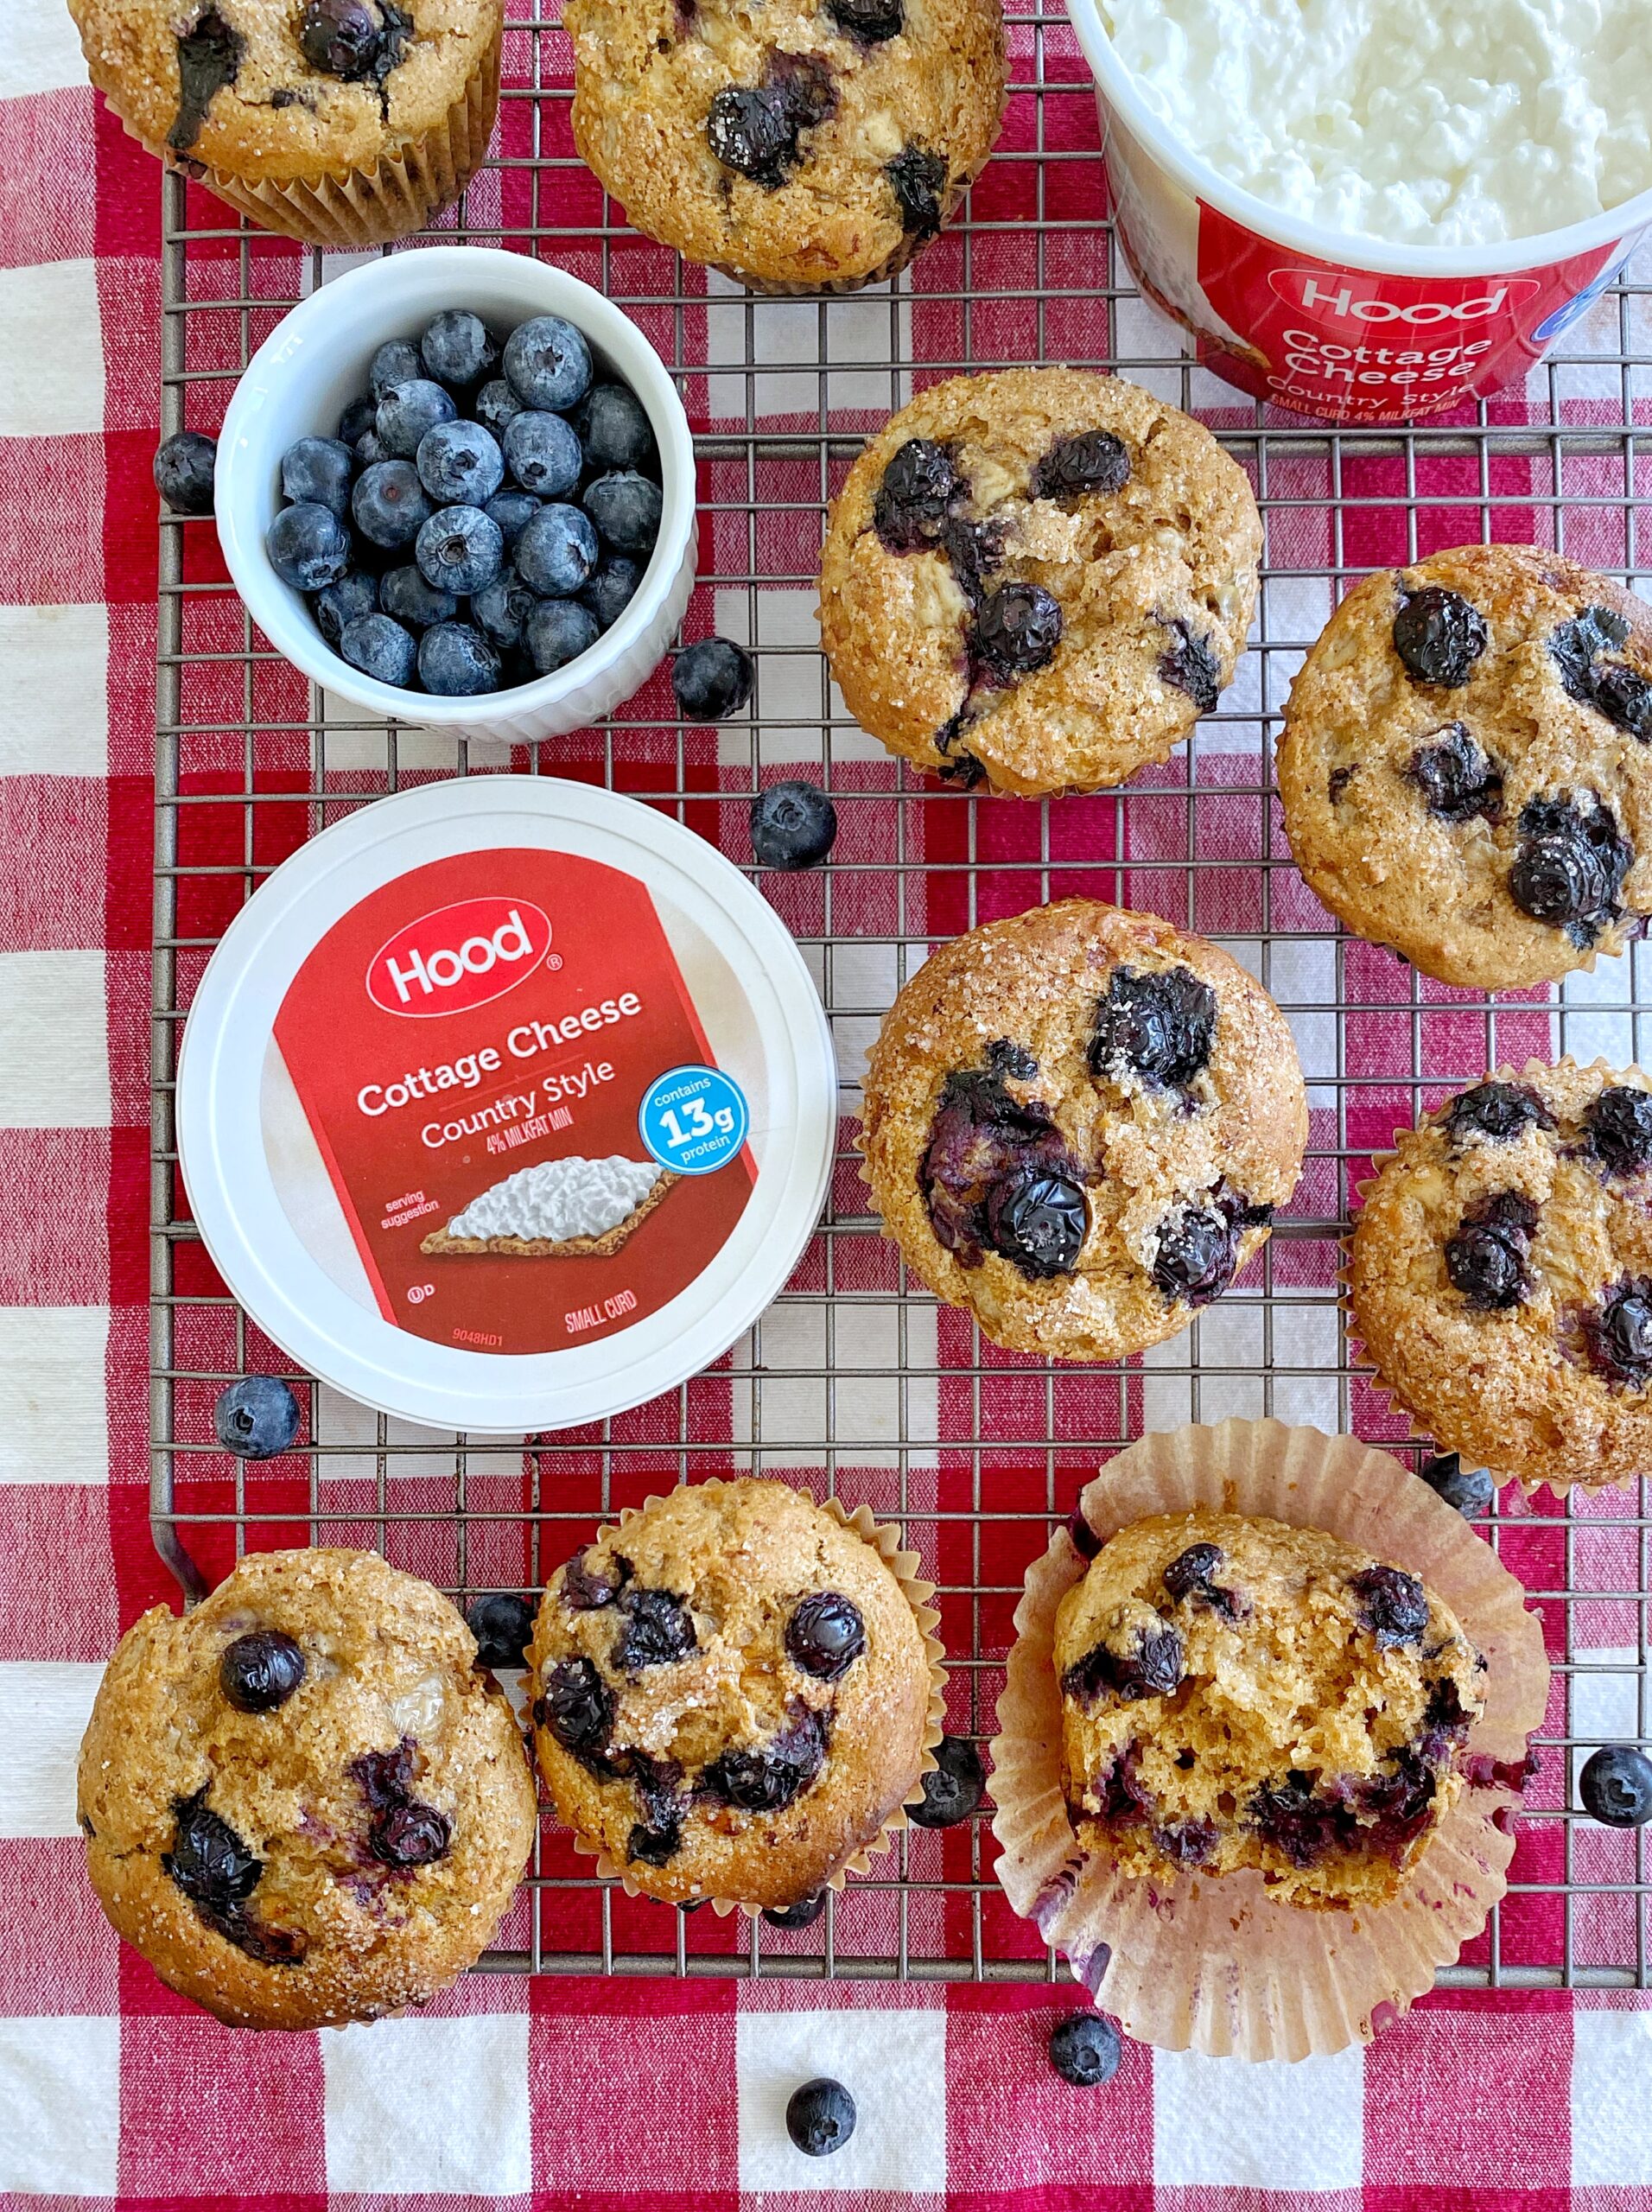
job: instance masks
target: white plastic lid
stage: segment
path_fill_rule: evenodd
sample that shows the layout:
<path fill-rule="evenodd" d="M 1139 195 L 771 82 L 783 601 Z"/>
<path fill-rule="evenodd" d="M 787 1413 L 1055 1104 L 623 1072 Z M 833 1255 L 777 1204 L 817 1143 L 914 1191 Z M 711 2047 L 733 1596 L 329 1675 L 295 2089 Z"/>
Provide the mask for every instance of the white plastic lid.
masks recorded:
<path fill-rule="evenodd" d="M 355 1400 L 418 1423 L 501 1436 L 561 1428 L 620 1413 L 678 1384 L 721 1355 L 779 1292 L 817 1222 L 836 1149 L 837 1079 L 830 1034 L 815 985 L 788 931 L 740 872 L 703 841 L 660 812 L 595 786 L 541 777 L 489 776 L 443 781 L 367 806 L 308 842 L 263 885 L 226 931 L 195 993 L 179 1060 L 176 1135 L 192 1211 L 213 1262 L 255 1323 L 296 1362 Z"/>

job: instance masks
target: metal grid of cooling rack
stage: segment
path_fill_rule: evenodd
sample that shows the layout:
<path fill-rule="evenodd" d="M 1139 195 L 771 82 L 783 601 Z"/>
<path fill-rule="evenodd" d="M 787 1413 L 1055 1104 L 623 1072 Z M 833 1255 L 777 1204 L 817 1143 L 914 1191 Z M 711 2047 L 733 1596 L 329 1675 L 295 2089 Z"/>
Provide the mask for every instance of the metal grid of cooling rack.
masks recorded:
<path fill-rule="evenodd" d="M 677 378 L 696 430 L 703 515 L 702 579 L 687 629 L 743 636 L 759 664 L 752 714 L 714 734 L 683 728 L 660 677 L 603 728 L 516 755 L 354 715 L 288 671 L 251 627 L 215 560 L 210 523 L 162 520 L 158 621 L 151 1250 L 152 1510 L 157 1545 L 191 1596 L 246 1548 L 306 1541 L 368 1543 L 454 1592 L 533 1588 L 611 1512 L 677 1479 L 744 1471 L 783 1475 L 901 1519 L 940 1591 L 954 1732 L 988 1738 L 1021 1572 L 1101 1459 L 1145 1428 L 1233 1413 L 1313 1421 L 1415 1452 L 1344 1338 L 1335 1288 L 1337 1243 L 1360 1163 L 1448 1085 L 1534 1053 L 1636 1058 L 1644 1012 L 1642 948 L 1558 991 L 1491 1002 L 1426 984 L 1391 958 L 1340 938 L 1295 878 L 1269 789 L 1270 743 L 1290 675 L 1347 580 L 1446 543 L 1500 536 L 1550 543 L 1631 582 L 1652 562 L 1635 535 L 1652 404 L 1652 262 L 1600 299 L 1528 394 L 1413 433 L 1325 429 L 1254 406 L 1184 359 L 1180 334 L 1137 297 L 1107 223 L 1094 106 L 1081 57 L 1056 7 L 1010 12 L 1014 90 L 1003 142 L 960 222 L 897 284 L 849 301 L 758 301 L 633 237 L 569 150 L 567 50 L 550 0 L 510 19 L 498 150 L 443 234 L 542 253 L 593 281 L 639 320 Z M 743 859 L 745 806 L 764 778 L 812 772 L 829 783 L 842 826 L 830 864 L 808 879 L 759 879 L 815 968 L 839 1044 L 843 1120 L 839 1168 L 819 1234 L 786 1292 L 720 1369 L 622 1421 L 508 1447 L 400 1427 L 302 1379 L 306 1442 L 268 1469 L 229 1461 L 212 1443 L 211 1402 L 232 1375 L 286 1365 L 226 1298 L 200 1253 L 175 1170 L 171 1089 L 180 1025 L 206 953 L 232 913 L 292 845 L 357 805 L 429 776 L 511 771 L 597 777 L 668 808 Z M 1286 1006 L 1310 1077 L 1312 1131 L 1304 1182 L 1260 1263 L 1180 1338 L 1119 1370 L 1063 1370 L 1002 1355 L 908 1282 L 867 1211 L 852 1150 L 861 1056 L 895 990 L 937 938 L 1073 890 L 1153 909 L 1226 942 Z M 1268 531 L 1257 632 L 1235 685 L 1176 760 L 1118 793 L 1040 805 L 933 789 L 900 770 L 849 723 L 830 689 L 809 613 L 823 505 L 867 432 L 928 373 L 1052 359 L 1120 372 L 1204 416 L 1252 475 Z M 1652 1734 L 1646 1675 L 1649 1502 L 1644 1484 L 1561 1509 L 1505 1495 L 1484 1529 L 1547 1615 L 1559 1685 L 1505 1901 L 1450 1980 L 1474 1986 L 1628 1987 L 1649 1982 L 1648 1865 L 1640 1836 L 1604 1832 L 1566 1813 L 1583 1746 Z M 550 1823 L 491 1966 L 514 1971 L 1033 1980 L 1061 1969 L 997 1896 L 986 1811 L 950 1834 L 911 1831 L 806 1932 L 677 1914 L 595 1883 Z M 215 429 L 235 376 L 288 305 L 334 265 L 245 230 L 173 177 L 164 186 L 162 429 Z"/>

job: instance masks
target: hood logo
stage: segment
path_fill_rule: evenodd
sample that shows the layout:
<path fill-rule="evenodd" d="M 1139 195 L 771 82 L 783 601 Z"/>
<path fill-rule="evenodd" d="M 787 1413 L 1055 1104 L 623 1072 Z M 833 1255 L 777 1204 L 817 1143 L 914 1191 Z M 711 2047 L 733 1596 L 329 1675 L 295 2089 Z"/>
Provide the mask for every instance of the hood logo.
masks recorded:
<path fill-rule="evenodd" d="M 1282 268 L 1269 271 L 1269 289 L 1293 310 L 1319 321 L 1348 322 L 1366 327 L 1398 323 L 1416 329 L 1447 324 L 1461 325 L 1484 321 L 1501 315 L 1541 289 L 1535 278 L 1514 277 L 1490 280 L 1487 290 L 1457 301 L 1418 300 L 1409 303 L 1357 294 L 1357 280 L 1331 270 Z"/>
<path fill-rule="evenodd" d="M 385 1013 L 412 1018 L 428 1018 L 474 1009 L 505 994 L 547 960 L 553 934 L 550 918 L 537 904 L 500 897 L 480 897 L 435 909 L 399 930 L 371 960 L 365 980 L 369 998 Z"/>

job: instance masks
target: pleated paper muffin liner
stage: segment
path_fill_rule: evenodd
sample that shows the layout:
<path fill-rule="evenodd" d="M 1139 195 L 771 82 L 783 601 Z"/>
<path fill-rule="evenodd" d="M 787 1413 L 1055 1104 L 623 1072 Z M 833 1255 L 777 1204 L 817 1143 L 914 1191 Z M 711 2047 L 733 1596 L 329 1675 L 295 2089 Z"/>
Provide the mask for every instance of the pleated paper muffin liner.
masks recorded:
<path fill-rule="evenodd" d="M 1063 1791 L 1060 1700 L 1052 1657 L 1058 1603 L 1086 1572 L 1090 1558 L 1064 1529 L 1027 1571 L 994 1746 L 999 1879 L 1012 1906 L 1068 1958 L 1076 1977 L 1134 2038 L 1165 2048 L 1257 2060 L 1326 2055 L 1371 2038 L 1386 2016 L 1401 2014 L 1482 1928 L 1503 1891 L 1515 1843 L 1496 1818 L 1515 1806 L 1529 1736 L 1544 1718 L 1550 1675 L 1540 1624 L 1517 1582 L 1464 1518 L 1389 1455 L 1313 1429 L 1236 1420 L 1146 1437 L 1112 1460 L 1083 1491 L 1078 1508 L 1096 1546 L 1141 1517 L 1204 1508 L 1321 1529 L 1420 1576 L 1452 1609 L 1487 1662 L 1485 1711 L 1466 1738 L 1464 1789 L 1386 1905 L 1317 1910 L 1276 1900 L 1255 1869 L 1214 1877 L 1190 1870 L 1173 1881 L 1123 1876 L 1083 1848 L 1069 1821 Z"/>
<path fill-rule="evenodd" d="M 1432 1438 L 1438 1451 L 1460 1450 L 1451 1436 L 1435 1428 L 1431 1418 L 1410 1403 L 1401 1388 L 1382 1373 L 1377 1351 L 1358 1327 L 1352 1299 L 1351 1268 L 1356 1215 L 1341 1238 L 1341 1264 L 1338 1274 L 1339 1306 L 1348 1325 L 1348 1333 L 1361 1344 L 1373 1368 L 1372 1385 L 1395 1412 L 1418 1433 Z M 1635 1062 L 1620 1070 L 1601 1055 L 1585 1065 L 1566 1054 L 1554 1062 L 1530 1058 L 1518 1071 L 1507 1062 L 1458 1087 L 1465 1090 L 1486 1082 L 1519 1083 L 1559 1072 L 1593 1072 L 1596 1069 L 1616 1077 L 1647 1075 Z M 1622 1478 L 1610 1478 L 1597 1482 L 1557 1474 L 1533 1478 L 1491 1465 L 1489 1469 L 1499 1489 L 1514 1481 L 1528 1498 L 1546 1488 L 1559 1500 L 1573 1489 L 1592 1495 L 1617 1486 Z M 1353 1187 L 1361 1205 L 1384 1168 L 1399 1158 L 1396 1149 L 1371 1154 L 1371 1173 Z M 1482 1464 L 1478 1455 L 1463 1448 L 1461 1455 L 1475 1465 Z"/>
<path fill-rule="evenodd" d="M 836 1497 L 818 1501 L 799 1484 L 791 1485 L 842 1527 L 852 1530 L 876 1550 L 896 1580 L 912 1611 L 923 1639 L 930 1682 L 928 1708 L 917 1778 L 899 1808 L 885 1820 L 878 1834 L 854 1850 L 821 1885 L 842 1892 L 850 1876 L 868 1872 L 872 1857 L 889 1852 L 899 1832 L 910 1825 L 906 1808 L 922 1801 L 924 1776 L 937 1768 L 935 1751 L 944 1732 L 944 1649 L 933 1633 L 941 1615 L 929 1602 L 935 1586 L 918 1575 L 920 1554 L 902 1548 L 899 1528 L 876 1522 L 870 1508 L 863 1504 L 850 1513 Z M 575 1830 L 572 1836 L 576 1853 L 596 1859 L 595 1872 L 600 1878 L 616 1880 L 628 1897 L 657 1897 L 638 1877 L 633 1864 L 615 1862 L 604 1847 Z M 754 1919 L 764 1909 L 744 1900 L 710 1896 L 706 1900 L 721 1917 L 738 1909 Z M 653 1502 L 651 1498 L 639 1507 L 623 1510 L 617 1522 L 604 1523 L 597 1535 L 623 1529 Z M 726 1486 L 715 1478 L 696 1486 L 712 1493 Z"/>
<path fill-rule="evenodd" d="M 497 35 L 470 75 L 465 88 L 440 122 L 378 158 L 371 167 L 307 181 L 252 181 L 149 143 L 127 124 L 128 132 L 169 166 L 180 168 L 251 221 L 271 232 L 321 249 L 352 251 L 389 243 L 419 232 L 441 211 L 455 201 L 486 158 L 499 97 L 500 35 Z"/>

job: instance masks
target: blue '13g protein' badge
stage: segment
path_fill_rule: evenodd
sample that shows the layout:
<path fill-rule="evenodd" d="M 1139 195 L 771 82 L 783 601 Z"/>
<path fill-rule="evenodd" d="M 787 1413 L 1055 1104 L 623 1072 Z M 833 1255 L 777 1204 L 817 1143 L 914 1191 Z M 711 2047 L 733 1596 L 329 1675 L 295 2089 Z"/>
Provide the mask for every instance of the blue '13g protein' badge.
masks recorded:
<path fill-rule="evenodd" d="M 749 1109 L 741 1087 L 721 1071 L 703 1065 L 684 1065 L 658 1077 L 644 1096 L 639 1113 L 639 1134 L 648 1152 L 659 1164 L 682 1175 L 711 1173 L 739 1156 L 749 1128 Z"/>

